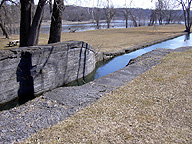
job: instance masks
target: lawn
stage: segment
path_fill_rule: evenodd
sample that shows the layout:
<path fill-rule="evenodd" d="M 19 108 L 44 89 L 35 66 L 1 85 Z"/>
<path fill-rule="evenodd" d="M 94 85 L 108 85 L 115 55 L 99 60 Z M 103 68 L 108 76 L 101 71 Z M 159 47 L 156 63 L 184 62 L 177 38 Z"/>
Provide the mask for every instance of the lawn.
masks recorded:
<path fill-rule="evenodd" d="M 133 46 L 151 42 L 162 39 L 169 38 L 170 36 L 174 36 L 182 34 L 184 30 L 185 30 L 184 25 L 175 24 L 171 24 L 171 25 L 154 26 L 146 27 L 137 27 L 125 29 L 126 28 L 120 29 L 104 29 L 87 31 L 83 32 L 67 33 L 62 33 L 62 41 L 72 41 L 70 40 L 84 41 L 88 43 L 93 46 L 96 50 L 97 51 L 107 52 L 118 51 L 120 50 L 129 48 Z M 40 36 L 39 43 L 40 45 L 44 45 L 47 44 L 49 35 L 47 34 L 41 34 Z M 9 40 L 2 37 L 0 37 L 0 42 L 1 44 L 0 49 L 8 49 L 7 45 Z M 15 35 L 13 35 L 10 40 L 19 39 L 19 36 Z"/>

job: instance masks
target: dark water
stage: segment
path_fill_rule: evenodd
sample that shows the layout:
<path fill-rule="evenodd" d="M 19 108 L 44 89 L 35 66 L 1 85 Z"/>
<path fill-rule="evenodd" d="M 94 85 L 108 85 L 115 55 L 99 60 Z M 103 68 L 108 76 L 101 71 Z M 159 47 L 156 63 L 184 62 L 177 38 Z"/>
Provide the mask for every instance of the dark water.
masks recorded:
<path fill-rule="evenodd" d="M 181 47 L 188 46 L 192 46 L 192 41 L 190 40 L 190 36 L 192 35 L 185 35 L 167 41 L 150 46 L 143 49 L 138 50 L 133 52 L 116 57 L 111 60 L 107 62 L 102 64 L 96 71 L 94 75 L 94 79 L 98 79 L 99 78 L 115 71 L 124 67 L 128 64 L 130 60 L 148 52 L 149 52 L 157 48 L 162 48 L 175 49 Z"/>

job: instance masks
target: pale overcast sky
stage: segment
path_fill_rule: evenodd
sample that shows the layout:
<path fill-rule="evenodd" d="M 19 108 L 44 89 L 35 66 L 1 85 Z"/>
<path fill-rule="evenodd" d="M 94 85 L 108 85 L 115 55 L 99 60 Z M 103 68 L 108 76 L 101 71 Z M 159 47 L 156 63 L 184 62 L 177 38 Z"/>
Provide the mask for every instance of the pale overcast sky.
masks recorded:
<path fill-rule="evenodd" d="M 132 2 L 131 7 L 138 8 L 154 8 L 154 0 L 152 3 L 151 0 L 132 0 Z M 82 1 L 76 0 L 68 0 L 68 4 L 74 4 L 81 5 L 83 4 L 84 6 L 88 6 L 92 7 L 94 4 L 95 6 L 98 0 L 80 0 Z M 115 0 L 110 0 L 115 7 L 123 7 L 125 5 L 125 1 L 126 1 L 127 5 L 129 5 L 131 0 Z M 105 0 L 99 0 L 102 1 L 107 1 Z"/>
<path fill-rule="evenodd" d="M 154 0 L 153 1 L 152 3 L 151 0 L 132 0 L 133 1 L 131 5 L 131 7 L 138 8 L 150 8 L 148 9 L 154 8 Z M 65 4 L 79 5 L 93 7 L 93 5 L 96 5 L 96 1 L 99 1 L 97 0 L 65 0 Z M 115 7 L 123 7 L 125 5 L 125 1 L 127 1 L 127 5 L 129 5 L 130 1 L 130 0 L 111 0 L 111 1 Z M 36 4 L 38 1 L 39 0 L 35 0 Z M 102 1 L 106 1 L 104 0 L 99 0 Z"/>

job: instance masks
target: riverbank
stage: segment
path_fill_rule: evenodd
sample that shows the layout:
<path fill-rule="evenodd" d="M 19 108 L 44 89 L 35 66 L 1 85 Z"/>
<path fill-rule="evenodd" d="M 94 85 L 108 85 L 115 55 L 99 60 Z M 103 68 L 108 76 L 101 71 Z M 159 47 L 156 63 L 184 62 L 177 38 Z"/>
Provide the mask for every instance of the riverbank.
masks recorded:
<path fill-rule="evenodd" d="M 23 143 L 107 143 L 189 143 L 192 141 L 191 116 L 192 107 L 191 103 L 192 75 L 191 71 L 192 67 L 191 63 L 192 59 L 192 49 L 185 52 L 186 48 L 172 50 L 160 49 L 153 51 L 135 59 L 128 67 L 124 68 L 118 72 L 111 74 L 92 83 L 92 87 L 97 85 L 104 88 L 110 87 L 114 90 L 98 100 L 84 109 L 79 111 L 68 119 L 61 122 L 50 128 L 42 130 Z M 55 102 L 62 98 L 62 94 L 58 97 L 53 96 L 63 92 L 62 88 L 52 92 L 52 94 L 45 94 L 44 99 L 52 100 L 52 102 Z M 146 71 L 128 83 L 127 79 L 131 73 L 136 73 L 140 70 Z M 84 105 L 85 99 L 75 101 Z M 93 98 L 95 96 L 91 93 L 86 94 Z M 130 67 L 134 68 L 134 71 L 127 71 Z M 100 91 L 102 93 L 106 93 L 109 89 Z M 163 57 L 169 53 L 169 56 Z M 150 69 L 148 72 L 146 68 Z M 63 90 L 65 92 L 70 90 Z M 69 101 L 67 96 L 66 100 Z M 64 103 L 63 106 L 67 106 Z M 161 60 L 159 59 L 165 57 Z M 176 51 L 173 53 L 170 52 Z"/>

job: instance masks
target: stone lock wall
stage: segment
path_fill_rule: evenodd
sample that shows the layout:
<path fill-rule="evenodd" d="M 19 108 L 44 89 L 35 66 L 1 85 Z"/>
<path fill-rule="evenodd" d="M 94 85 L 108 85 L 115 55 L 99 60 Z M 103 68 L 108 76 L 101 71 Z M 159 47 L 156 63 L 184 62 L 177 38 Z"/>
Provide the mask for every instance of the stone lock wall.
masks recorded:
<path fill-rule="evenodd" d="M 80 41 L 71 41 L 67 42 L 59 43 L 44 46 L 24 47 L 16 49 L 4 50 L 0 50 L 0 104 L 7 102 L 16 98 L 19 96 L 29 96 L 34 94 L 37 95 L 42 93 L 53 89 L 73 81 L 84 77 L 92 72 L 95 68 L 95 52 L 93 47 L 84 42 Z"/>

